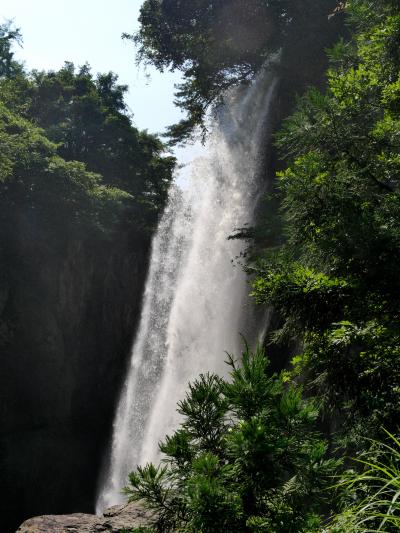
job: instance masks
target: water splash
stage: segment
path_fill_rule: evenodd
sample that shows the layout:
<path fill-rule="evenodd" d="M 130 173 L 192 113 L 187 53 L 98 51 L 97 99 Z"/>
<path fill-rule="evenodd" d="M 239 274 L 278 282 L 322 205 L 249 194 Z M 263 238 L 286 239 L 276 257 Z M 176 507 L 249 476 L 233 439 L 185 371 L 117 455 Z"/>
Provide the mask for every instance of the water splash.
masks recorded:
<path fill-rule="evenodd" d="M 267 73 L 263 73 L 250 87 L 234 91 L 227 96 L 225 104 L 220 110 L 207 146 L 208 156 L 195 161 L 188 185 L 183 191 L 176 186 L 171 188 L 168 204 L 153 241 L 150 268 L 146 285 L 138 333 L 133 347 L 130 365 L 120 399 L 114 423 L 111 455 L 97 503 L 98 513 L 108 506 L 123 502 L 120 490 L 126 483 L 128 473 L 138 465 L 159 459 L 158 443 L 180 423 L 175 404 L 183 397 L 188 383 L 202 372 L 211 371 L 222 375 L 226 374 L 225 351 L 237 354 L 240 350 L 239 332 L 250 334 L 246 327 L 248 288 L 245 275 L 240 267 L 235 266 L 232 260 L 244 250 L 242 241 L 226 239 L 236 229 L 252 223 L 260 189 L 260 172 L 263 166 L 263 148 L 268 116 L 276 83 Z"/>

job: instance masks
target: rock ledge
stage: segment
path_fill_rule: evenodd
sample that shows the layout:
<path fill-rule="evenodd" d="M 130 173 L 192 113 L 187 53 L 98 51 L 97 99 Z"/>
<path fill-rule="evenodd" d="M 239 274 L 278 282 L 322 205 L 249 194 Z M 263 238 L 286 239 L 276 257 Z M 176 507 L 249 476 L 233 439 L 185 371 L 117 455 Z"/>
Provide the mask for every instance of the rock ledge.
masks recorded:
<path fill-rule="evenodd" d="M 67 532 L 72 533 L 99 533 L 103 532 L 114 533 L 119 533 L 123 530 L 130 530 L 136 527 L 146 526 L 152 518 L 152 513 L 146 510 L 139 504 L 135 502 L 119 506 L 115 506 L 106 510 L 102 516 L 81 513 L 66 515 L 49 515 L 32 518 L 24 522 L 18 529 L 16 533 L 63 533 Z"/>

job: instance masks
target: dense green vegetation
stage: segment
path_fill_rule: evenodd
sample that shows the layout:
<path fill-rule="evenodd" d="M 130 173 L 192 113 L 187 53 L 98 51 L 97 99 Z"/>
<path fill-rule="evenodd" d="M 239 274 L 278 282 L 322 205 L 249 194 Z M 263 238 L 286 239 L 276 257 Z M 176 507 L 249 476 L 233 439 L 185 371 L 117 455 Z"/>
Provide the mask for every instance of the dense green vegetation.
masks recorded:
<path fill-rule="evenodd" d="M 315 429 L 318 409 L 313 401 L 302 399 L 301 387 L 285 383 L 282 375 L 268 375 L 268 362 L 262 350 L 251 353 L 246 349 L 239 364 L 230 358 L 228 362 L 232 369 L 231 380 L 224 380 L 214 375 L 203 375 L 191 385 L 185 399 L 179 405 L 178 410 L 183 416 L 182 426 L 159 446 L 165 456 L 165 465 L 157 467 L 151 464 L 131 474 L 126 494 L 134 500 L 144 500 L 148 506 L 157 512 L 156 530 L 164 532 L 173 531 L 211 532 L 258 531 L 294 531 L 313 530 L 319 523 L 318 510 L 328 496 L 323 490 L 328 486 L 337 461 L 327 458 L 327 445 Z"/>
<path fill-rule="evenodd" d="M 255 240 L 248 269 L 255 275 L 252 294 L 258 304 L 273 307 L 278 327 L 270 333 L 266 346 L 298 345 L 292 362 L 280 361 L 282 373 L 271 375 L 261 349 L 252 355 L 246 350 L 239 365 L 231 361 L 231 382 L 204 375 L 192 385 L 178 409 L 184 417 L 181 428 L 160 445 L 166 459 L 163 466 L 149 465 L 132 473 L 126 491 L 132 500 L 142 499 L 156 512 L 155 531 L 199 531 L 332 532 L 399 531 L 399 444 L 395 437 L 400 419 L 400 330 L 399 325 L 400 193 L 400 4 L 391 0 L 350 0 L 330 7 L 345 10 L 351 36 L 331 48 L 326 90 L 311 89 L 299 99 L 296 112 L 286 120 L 275 140 L 285 167 L 277 176 L 275 200 L 280 206 L 277 222 L 264 213 L 253 233 Z M 196 124 L 202 121 L 206 107 L 217 98 L 223 88 L 253 76 L 270 53 L 289 39 L 299 11 L 309 17 L 308 2 L 250 2 L 244 17 L 260 22 L 262 39 L 239 51 L 230 32 L 234 10 L 229 10 L 227 36 L 213 49 L 221 23 L 219 2 L 194 2 L 183 18 L 180 1 L 146 1 L 142 10 L 142 29 L 135 39 L 141 45 L 140 56 L 162 68 L 182 68 L 187 79 L 178 98 Z M 278 238 L 271 239 L 271 232 L 283 228 Z M 246 41 L 239 32 L 238 43 Z"/>
<path fill-rule="evenodd" d="M 45 137 L 44 133 L 29 122 L 10 112 L 4 105 L 0 103 L 0 140 L 2 149 L 0 165 L 1 217 L 2 221 L 1 228 L 6 240 L 15 223 L 16 217 L 25 217 L 58 237 L 72 227 L 81 228 L 87 226 L 107 231 L 112 227 L 131 198 L 128 193 L 114 187 L 107 187 L 103 184 L 99 175 L 87 171 L 83 163 L 74 161 L 68 162 L 58 156 L 56 146 Z"/>
<path fill-rule="evenodd" d="M 175 162 L 174 158 L 163 154 L 164 146 L 155 136 L 137 130 L 133 125 L 124 100 L 125 86 L 118 85 L 116 75 L 109 73 L 93 77 L 88 66 L 77 69 L 69 62 L 58 72 L 27 72 L 13 59 L 12 44 L 21 39 L 19 32 L 6 23 L 0 29 L 0 119 L 1 153 L 0 160 L 2 229 L 14 225 L 17 205 L 19 215 L 32 219 L 41 227 L 54 233 L 67 231 L 69 227 L 98 229 L 106 233 L 116 230 L 119 224 L 129 224 L 145 232 L 153 226 L 165 201 Z"/>
<path fill-rule="evenodd" d="M 365 452 L 357 460 L 358 469 L 349 470 L 342 477 L 338 485 L 345 503 L 343 512 L 335 516 L 329 529 L 333 533 L 347 531 L 353 533 L 369 531 L 400 531 L 400 521 L 398 497 L 400 486 L 400 443 L 396 437 L 388 433 L 387 443 L 370 441 L 370 449 Z"/>

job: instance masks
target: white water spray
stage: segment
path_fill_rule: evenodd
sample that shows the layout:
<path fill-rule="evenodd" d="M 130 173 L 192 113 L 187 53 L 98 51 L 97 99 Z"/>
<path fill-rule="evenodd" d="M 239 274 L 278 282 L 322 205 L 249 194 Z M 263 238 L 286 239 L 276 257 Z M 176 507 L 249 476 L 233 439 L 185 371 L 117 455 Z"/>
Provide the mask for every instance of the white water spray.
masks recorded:
<path fill-rule="evenodd" d="M 222 110 L 207 145 L 209 157 L 195 161 L 188 187 L 183 191 L 175 186 L 171 188 L 169 201 L 153 241 L 150 267 L 137 336 L 133 347 L 130 365 L 120 399 L 114 423 L 111 456 L 97 503 L 98 512 L 109 506 L 124 501 L 121 490 L 126 483 L 128 473 L 136 467 L 159 459 L 158 442 L 178 427 L 179 419 L 175 404 L 184 397 L 188 382 L 207 371 L 226 374 L 225 351 L 235 354 L 240 353 L 241 347 L 239 332 L 250 334 L 246 327 L 248 285 L 242 269 L 231 261 L 243 251 L 242 241 L 228 239 L 234 230 L 252 222 L 260 186 L 260 174 L 267 119 L 276 83 L 268 74 L 263 74 L 250 87 L 232 92 Z"/>

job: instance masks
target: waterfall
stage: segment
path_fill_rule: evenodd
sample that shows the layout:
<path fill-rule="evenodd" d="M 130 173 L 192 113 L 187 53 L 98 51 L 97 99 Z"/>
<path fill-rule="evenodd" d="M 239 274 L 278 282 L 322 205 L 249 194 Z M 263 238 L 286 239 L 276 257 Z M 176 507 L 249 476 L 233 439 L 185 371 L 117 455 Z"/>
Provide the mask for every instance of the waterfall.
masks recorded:
<path fill-rule="evenodd" d="M 276 82 L 269 73 L 262 73 L 251 86 L 231 91 L 218 113 L 207 144 L 207 157 L 202 157 L 194 163 L 188 185 L 182 189 L 175 185 L 171 188 L 168 203 L 153 241 L 149 272 L 145 290 L 141 317 L 124 386 L 120 398 L 114 422 L 112 446 L 108 467 L 103 474 L 104 481 L 99 494 L 97 505 L 98 512 L 109 506 L 124 501 L 120 491 L 127 482 L 127 474 L 138 465 L 158 460 L 158 442 L 177 427 L 179 419 L 175 404 L 184 397 L 187 384 L 201 373 L 209 371 L 224 375 L 227 371 L 225 351 L 238 355 L 242 347 L 239 332 L 252 335 L 245 322 L 248 311 L 248 288 L 246 276 L 234 260 L 243 250 L 243 241 L 227 239 L 233 231 L 253 222 L 254 212 L 260 190 L 260 173 L 262 166 L 267 121 Z"/>

